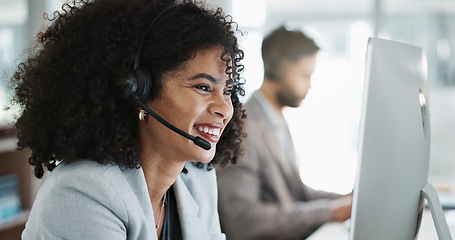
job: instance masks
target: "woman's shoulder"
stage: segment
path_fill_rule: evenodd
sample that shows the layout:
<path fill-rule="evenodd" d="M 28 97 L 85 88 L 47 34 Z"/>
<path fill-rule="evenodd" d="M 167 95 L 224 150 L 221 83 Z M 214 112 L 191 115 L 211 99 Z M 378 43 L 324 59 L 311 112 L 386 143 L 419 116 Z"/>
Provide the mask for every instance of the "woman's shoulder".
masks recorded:
<path fill-rule="evenodd" d="M 132 178 L 143 180 L 143 175 L 141 169 L 121 169 L 117 164 L 101 164 L 95 161 L 86 159 L 70 162 L 62 162 L 47 176 L 45 182 L 40 191 L 45 192 L 51 189 L 54 194 L 59 191 L 69 192 L 74 191 L 85 194 L 96 195 L 106 194 L 121 195 L 126 191 L 130 191 L 132 182 Z"/>
<path fill-rule="evenodd" d="M 108 194 L 112 195 L 116 194 L 114 190 L 117 188 L 115 181 L 119 184 L 122 182 L 122 172 L 118 166 L 111 164 L 109 165 L 101 164 L 91 160 L 80 160 L 73 162 L 62 162 L 47 176 L 43 185 L 38 195 L 37 201 L 52 202 L 57 201 L 68 202 L 75 201 L 75 198 L 81 198 L 81 196 L 92 198 L 102 198 L 102 195 Z"/>
<path fill-rule="evenodd" d="M 24 236 L 32 236 L 40 233 L 47 239 L 49 232 L 59 237 L 73 235 L 80 239 L 86 239 L 84 234 L 101 234 L 98 239 L 107 239 L 103 235 L 126 237 L 126 228 L 130 225 L 131 211 L 140 216 L 144 215 L 143 210 L 137 203 L 145 197 L 139 195 L 146 191 L 142 185 L 140 191 L 134 184 L 144 179 L 141 169 L 127 169 L 123 170 L 115 164 L 104 165 L 91 160 L 80 160 L 70 163 L 62 162 L 48 175 L 38 194 L 31 212 Z M 113 231 L 99 231 L 96 226 L 104 226 Z M 88 228 L 90 231 L 83 230 Z"/>
<path fill-rule="evenodd" d="M 123 174 L 122 173 L 118 165 L 114 164 L 101 164 L 93 160 L 86 159 L 82 159 L 72 162 L 67 162 L 63 161 L 47 176 L 45 182 L 57 182 L 68 181 L 72 182 L 77 179 L 83 178 L 87 181 L 101 181 L 99 180 L 108 181 L 113 180 Z"/>

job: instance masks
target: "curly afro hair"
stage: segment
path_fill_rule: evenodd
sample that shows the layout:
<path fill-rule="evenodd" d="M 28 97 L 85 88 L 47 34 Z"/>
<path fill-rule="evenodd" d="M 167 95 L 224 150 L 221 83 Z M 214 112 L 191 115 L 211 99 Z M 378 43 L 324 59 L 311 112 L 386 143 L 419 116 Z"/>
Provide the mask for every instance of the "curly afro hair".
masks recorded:
<path fill-rule="evenodd" d="M 58 161 L 76 161 L 80 159 L 91 159 L 103 164 L 113 163 L 125 168 L 140 168 L 140 161 L 138 153 L 138 125 L 135 106 L 123 97 L 124 80 L 132 67 L 140 42 L 144 37 L 144 42 L 141 52 L 141 61 L 150 71 L 153 78 L 150 100 L 154 98 L 162 88 L 160 77 L 164 72 L 175 70 L 182 66 L 199 51 L 216 46 L 224 46 L 225 52 L 220 58 L 226 62 L 226 72 L 234 83 L 234 90 L 231 96 L 234 108 L 234 114 L 217 145 L 216 153 L 212 163 L 219 163 L 225 165 L 230 162 L 235 163 L 240 153 L 243 134 L 242 128 L 245 114 L 238 96 L 244 95 L 243 80 L 240 75 L 243 70 L 243 51 L 239 49 L 237 42 L 237 26 L 229 16 L 225 16 L 220 8 L 213 10 L 207 8 L 203 3 L 190 0 L 183 0 L 156 20 L 146 37 L 143 36 L 152 20 L 163 10 L 176 2 L 168 0 L 82 0 L 64 4 L 61 12 L 55 12 L 52 18 L 45 16 L 51 23 L 49 27 L 37 35 L 37 45 L 32 48 L 27 59 L 20 63 L 12 79 L 15 90 L 15 103 L 21 105 L 22 113 L 16 122 L 19 149 L 29 148 L 33 152 L 28 162 L 35 167 L 35 176 L 39 178 L 43 176 L 45 169 L 52 171 L 56 166 Z"/>

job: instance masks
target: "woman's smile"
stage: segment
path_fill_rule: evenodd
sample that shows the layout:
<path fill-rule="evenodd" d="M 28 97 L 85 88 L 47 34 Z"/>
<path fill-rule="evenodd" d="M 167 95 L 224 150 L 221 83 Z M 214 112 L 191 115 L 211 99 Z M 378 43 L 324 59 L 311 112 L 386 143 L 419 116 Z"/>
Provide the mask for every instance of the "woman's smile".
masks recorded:
<path fill-rule="evenodd" d="M 200 136 L 209 141 L 215 143 L 219 141 L 224 125 L 220 124 L 212 123 L 204 123 L 202 124 L 198 124 L 194 125 L 194 128 Z"/>

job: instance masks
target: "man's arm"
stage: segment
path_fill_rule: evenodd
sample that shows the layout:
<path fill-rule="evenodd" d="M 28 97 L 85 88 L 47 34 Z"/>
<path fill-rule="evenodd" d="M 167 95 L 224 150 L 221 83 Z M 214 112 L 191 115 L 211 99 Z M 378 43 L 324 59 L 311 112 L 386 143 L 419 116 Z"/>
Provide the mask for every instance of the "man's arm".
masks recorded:
<path fill-rule="evenodd" d="M 246 154 L 238 164 L 227 167 L 218 171 L 219 200 L 219 204 L 222 226 L 228 235 L 231 231 L 243 239 L 292 238 L 302 238 L 308 236 L 324 223 L 333 219 L 333 212 L 330 206 L 330 200 L 324 199 L 307 202 L 297 202 L 284 205 L 276 203 L 267 203 L 261 201 L 261 185 L 260 178 L 265 176 L 261 175 L 261 170 L 262 166 L 259 159 L 260 154 L 255 152 L 252 146 L 246 150 Z"/>

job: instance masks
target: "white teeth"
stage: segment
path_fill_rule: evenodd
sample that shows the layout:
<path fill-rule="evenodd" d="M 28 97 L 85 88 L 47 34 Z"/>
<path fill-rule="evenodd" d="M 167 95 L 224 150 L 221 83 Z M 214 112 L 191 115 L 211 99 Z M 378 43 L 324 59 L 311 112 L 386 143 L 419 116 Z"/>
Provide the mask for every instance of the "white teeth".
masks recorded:
<path fill-rule="evenodd" d="M 203 127 L 199 126 L 201 127 L 198 127 L 198 130 L 205 133 L 217 136 L 219 137 L 221 130 L 222 129 L 217 128 L 213 128 Z"/>
<path fill-rule="evenodd" d="M 216 128 L 218 129 L 214 129 L 212 134 L 218 136 L 220 135 L 220 129 Z"/>

